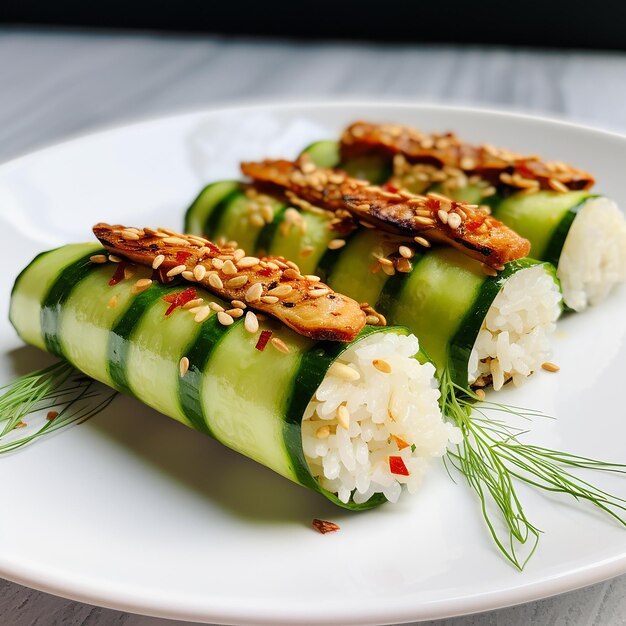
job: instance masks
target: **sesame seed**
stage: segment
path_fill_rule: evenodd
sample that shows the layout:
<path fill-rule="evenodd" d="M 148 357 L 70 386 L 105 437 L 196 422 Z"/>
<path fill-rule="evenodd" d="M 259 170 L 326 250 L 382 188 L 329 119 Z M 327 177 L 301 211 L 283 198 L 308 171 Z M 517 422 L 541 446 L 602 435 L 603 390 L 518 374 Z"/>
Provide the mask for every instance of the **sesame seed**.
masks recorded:
<path fill-rule="evenodd" d="M 167 272 L 167 277 L 172 277 L 177 275 L 182 274 L 182 272 L 186 270 L 186 266 L 182 264 L 177 266 L 176 266 Z"/>
<path fill-rule="evenodd" d="M 198 323 L 203 323 L 209 316 L 211 311 L 210 307 L 205 305 L 196 312 L 194 316 L 194 321 Z"/>
<path fill-rule="evenodd" d="M 461 216 L 456 213 L 449 213 L 448 215 L 448 219 L 447 223 L 450 227 L 451 228 L 455 230 L 459 228 L 462 222 Z"/>
<path fill-rule="evenodd" d="M 498 275 L 497 271 L 493 268 L 485 264 L 482 264 L 482 272 L 489 276 L 496 276 Z"/>
<path fill-rule="evenodd" d="M 289 347 L 287 345 L 284 341 L 277 337 L 271 338 L 271 342 L 274 348 L 283 353 L 289 353 L 290 351 Z"/>
<path fill-rule="evenodd" d="M 328 242 L 328 249 L 332 250 L 336 250 L 341 248 L 346 245 L 346 241 L 343 239 L 334 239 Z"/>
<path fill-rule="evenodd" d="M 258 300 L 261 298 L 263 291 L 263 283 L 257 282 L 250 286 L 247 290 L 244 297 L 247 302 L 253 302 Z"/>
<path fill-rule="evenodd" d="M 305 275 L 304 278 L 311 282 L 320 282 L 321 280 L 322 279 L 318 276 L 314 275 Z"/>
<path fill-rule="evenodd" d="M 230 288 L 239 288 L 245 285 L 249 281 L 248 276 L 237 276 L 230 279 L 226 282 L 226 286 Z"/>
<path fill-rule="evenodd" d="M 403 245 L 401 245 L 398 250 L 400 254 L 403 258 L 408 259 L 413 258 L 414 254 L 413 250 L 407 246 Z"/>
<path fill-rule="evenodd" d="M 551 362 L 545 362 L 542 364 L 542 368 L 547 371 L 552 372 L 557 372 L 561 369 L 560 368 L 559 366 Z"/>
<path fill-rule="evenodd" d="M 115 263 L 119 263 L 123 260 L 118 256 L 113 254 L 109 254 L 109 261 Z"/>
<path fill-rule="evenodd" d="M 411 271 L 412 269 L 412 265 L 408 258 L 399 258 L 396 264 L 396 267 L 397 271 L 403 273 L 407 273 Z"/>
<path fill-rule="evenodd" d="M 107 256 L 103 254 L 97 254 L 99 255 L 94 255 L 90 257 L 90 261 L 93 263 L 98 264 L 102 264 L 107 262 L 108 260 Z"/>
<path fill-rule="evenodd" d="M 190 363 L 188 358 L 185 356 L 186 357 L 182 357 L 179 363 L 180 377 L 184 377 L 187 372 L 189 368 Z"/>
<path fill-rule="evenodd" d="M 245 252 L 244 250 L 239 248 L 240 249 L 235 250 L 234 254 L 233 255 L 233 260 L 236 264 L 237 263 L 244 257 L 245 257 Z"/>
<path fill-rule="evenodd" d="M 325 439 L 329 437 L 330 433 L 330 429 L 329 425 L 324 425 L 317 429 L 315 434 L 316 438 L 321 439 Z"/>
<path fill-rule="evenodd" d="M 231 308 L 233 309 L 226 310 L 225 313 L 229 315 L 235 319 L 242 317 L 244 313 L 242 309 L 238 308 Z"/>
<path fill-rule="evenodd" d="M 181 275 L 184 279 L 190 281 L 195 281 L 195 278 L 193 272 L 189 270 L 184 270 Z"/>
<path fill-rule="evenodd" d="M 219 323 L 225 326 L 227 326 L 231 325 L 234 321 L 233 317 L 232 317 L 228 314 L 225 312 L 221 311 L 217 313 L 217 318 Z"/>
<path fill-rule="evenodd" d="M 479 388 L 479 389 L 474 390 L 475 395 L 477 396 L 479 400 L 483 401 L 485 399 L 486 395 L 485 391 L 484 390 Z"/>
<path fill-rule="evenodd" d="M 248 307 L 247 306 L 243 301 L 235 299 L 231 301 L 231 305 L 236 308 L 242 309 L 246 309 Z"/>
<path fill-rule="evenodd" d="M 253 267 L 259 263 L 259 259 L 256 257 L 242 257 L 237 263 L 237 267 L 243 269 Z"/>
<path fill-rule="evenodd" d="M 432 226 L 436 223 L 435 222 L 432 218 L 419 215 L 413 216 L 413 220 L 416 224 L 421 225 L 428 226 Z"/>
<path fill-rule="evenodd" d="M 308 295 L 313 298 L 318 298 L 326 295 L 331 293 L 331 290 L 327 288 L 316 288 L 316 289 L 309 290 Z"/>
<path fill-rule="evenodd" d="M 207 271 L 205 266 L 203 265 L 197 265 L 194 267 L 193 274 L 194 278 L 198 281 L 202 281 L 205 277 Z"/>
<path fill-rule="evenodd" d="M 125 240 L 135 240 L 135 241 L 140 239 L 139 235 L 137 233 L 126 230 L 124 230 L 120 233 L 121 237 Z"/>
<path fill-rule="evenodd" d="M 283 277 L 289 279 L 298 279 L 301 277 L 299 273 L 295 270 L 291 268 L 289 268 L 283 273 Z"/>
<path fill-rule="evenodd" d="M 386 360 L 380 359 L 374 359 L 371 364 L 380 372 L 388 374 L 392 372 L 391 366 Z"/>
<path fill-rule="evenodd" d="M 222 268 L 222 272 L 226 275 L 234 275 L 238 272 L 237 268 L 234 263 L 230 260 L 229 260 L 224 263 L 224 264 Z"/>
<path fill-rule="evenodd" d="M 348 430 L 350 425 L 350 413 L 345 405 L 340 405 L 337 409 L 336 413 L 336 417 L 339 425 L 344 429 Z"/>
<path fill-rule="evenodd" d="M 217 258 L 213 258 L 211 262 L 213 267 L 218 270 L 221 270 L 224 264 L 224 260 Z"/>
<path fill-rule="evenodd" d="M 148 278 L 144 278 L 137 280 L 133 287 L 131 291 L 136 294 L 140 293 L 144 291 L 150 287 L 153 281 Z"/>
<path fill-rule="evenodd" d="M 376 315 L 371 314 L 366 316 L 366 323 L 370 325 L 378 325 L 379 321 L 378 316 Z"/>
<path fill-rule="evenodd" d="M 201 298 L 196 298 L 184 304 L 182 308 L 188 310 L 192 309 L 199 306 L 203 304 L 204 300 Z"/>
<path fill-rule="evenodd" d="M 393 262 L 388 258 L 384 257 L 377 257 L 377 262 L 384 266 L 389 266 L 389 267 L 393 266 Z"/>
<path fill-rule="evenodd" d="M 386 275 L 391 276 L 395 275 L 395 269 L 392 264 L 391 266 L 387 265 L 383 265 L 381 266 L 382 270 Z"/>
<path fill-rule="evenodd" d="M 261 301 L 267 304 L 274 304 L 278 302 L 279 298 L 275 296 L 261 296 Z"/>
<path fill-rule="evenodd" d="M 20 421 L 20 422 L 16 424 L 14 428 L 23 428 L 27 426 L 27 423 Z"/>
<path fill-rule="evenodd" d="M 446 211 L 440 209 L 437 213 L 437 215 L 439 219 L 443 224 L 447 224 L 449 215 Z"/>
<path fill-rule="evenodd" d="M 300 270 L 299 266 L 292 261 L 286 261 L 286 267 L 284 268 L 285 270 L 288 266 L 289 267 L 299 272 L 300 272 Z M 279 264 L 280 266 L 280 262 L 277 261 Z"/>
<path fill-rule="evenodd" d="M 244 322 L 244 326 L 247 331 L 251 333 L 256 333 L 259 328 L 259 323 L 257 317 L 253 311 L 247 311 Z"/>
<path fill-rule="evenodd" d="M 283 297 L 289 295 L 294 289 L 288 284 L 282 284 L 268 291 L 268 295 L 272 296 Z"/>
<path fill-rule="evenodd" d="M 215 273 L 210 273 L 208 281 L 210 286 L 216 289 L 223 289 L 224 286 L 222 281 L 219 276 Z"/>
<path fill-rule="evenodd" d="M 152 268 L 156 270 L 157 269 L 158 269 L 165 259 L 165 256 L 162 254 L 158 254 L 154 259 L 152 264 Z"/>
<path fill-rule="evenodd" d="M 163 243 L 174 245 L 187 246 L 189 245 L 189 242 L 185 239 L 180 238 L 180 237 L 173 236 L 169 236 L 162 239 Z"/>
<path fill-rule="evenodd" d="M 135 266 L 129 265 L 125 267 L 123 272 L 125 281 L 126 280 L 130 280 L 128 279 L 132 278 L 135 273 L 136 270 Z"/>
<path fill-rule="evenodd" d="M 424 238 L 419 236 L 417 236 L 413 238 L 415 242 L 427 248 L 431 246 L 430 242 Z"/>
<path fill-rule="evenodd" d="M 329 373 L 342 379 L 346 381 L 355 381 L 360 379 L 360 375 L 358 371 L 353 368 L 349 366 L 339 362 L 334 362 L 329 371 Z"/>
<path fill-rule="evenodd" d="M 210 309 L 216 312 L 224 311 L 224 308 L 216 302 L 209 302 L 208 307 L 209 305 Z"/>
<path fill-rule="evenodd" d="M 110 299 L 107 304 L 107 309 L 111 309 L 115 308 L 118 304 L 118 297 L 117 295 L 113 295 Z"/>

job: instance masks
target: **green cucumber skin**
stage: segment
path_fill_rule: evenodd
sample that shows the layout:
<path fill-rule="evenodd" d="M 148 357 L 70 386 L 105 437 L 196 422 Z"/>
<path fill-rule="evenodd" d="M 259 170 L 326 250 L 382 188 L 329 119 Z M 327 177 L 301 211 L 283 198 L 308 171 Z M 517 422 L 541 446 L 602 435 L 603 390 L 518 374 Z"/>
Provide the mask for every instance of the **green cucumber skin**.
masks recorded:
<path fill-rule="evenodd" d="M 392 176 L 392 158 L 374 154 L 356 157 L 347 161 L 342 161 L 338 142 L 330 140 L 316 142 L 310 145 L 301 152 L 300 156 L 307 155 L 316 166 L 326 168 L 340 168 L 353 177 L 367 180 L 374 184 L 383 184 Z"/>
<path fill-rule="evenodd" d="M 417 252 L 412 261 L 413 269 L 407 274 L 396 273 L 391 279 L 381 271 L 375 274 L 370 272 L 371 253 L 384 239 L 376 230 L 360 229 L 345 237 L 347 244 L 336 250 L 326 250 L 327 235 L 318 234 L 320 240 L 312 243 L 319 259 L 316 266 L 301 267 L 303 273 L 316 273 L 335 290 L 374 307 L 387 318 L 388 323 L 407 327 L 419 337 L 420 342 L 435 364 L 440 374 L 446 368 L 452 373 L 453 379 L 458 385 L 467 385 L 467 361 L 483 320 L 500 288 L 513 273 L 524 267 L 523 263 L 511 264 L 499 282 L 489 279 L 478 262 L 451 248 L 436 248 L 427 253 Z M 265 226 L 271 236 L 265 235 L 269 252 L 284 255 L 301 263 L 295 251 L 298 246 L 293 233 L 289 235 L 290 244 L 281 243 L 285 238 L 280 232 L 280 214 L 271 225 Z M 241 234 L 235 230 L 221 233 L 228 238 L 238 240 Z M 498 284 L 498 289 L 486 287 Z"/>
<path fill-rule="evenodd" d="M 160 301 L 164 295 L 185 289 L 185 283 L 164 285 L 154 283 L 144 293 L 132 294 L 133 279 L 123 281 L 113 288 L 108 285 L 109 276 L 100 264 L 86 263 L 88 256 L 82 256 L 58 273 L 50 289 L 39 299 L 23 300 L 18 310 L 13 309 L 13 320 L 19 334 L 27 335 L 20 323 L 22 309 L 35 307 L 46 322 L 40 333 L 48 338 L 45 345 L 61 354 L 66 354 L 59 346 L 73 346 L 69 338 L 53 335 L 64 327 L 64 317 L 86 305 L 85 294 L 73 297 L 83 279 L 89 278 L 89 304 L 106 309 L 113 289 L 125 294 L 121 299 L 124 303 L 110 327 L 108 345 L 102 349 L 98 379 L 130 393 L 148 405 L 158 408 L 160 400 L 147 397 L 141 388 L 130 383 L 124 360 L 139 328 L 146 334 L 157 333 L 162 325 L 171 324 L 170 331 L 188 328 L 192 314 L 179 308 L 168 318 L 164 317 L 169 303 Z M 280 371 L 284 355 L 269 348 L 262 352 L 253 349 L 257 338 L 244 330 L 241 319 L 226 328 L 218 323 L 214 315 L 200 324 L 193 322 L 194 331 L 180 338 L 181 352 L 189 358 L 190 366 L 184 377 L 175 374 L 176 380 L 157 380 L 155 389 L 176 389 L 186 421 L 172 410 L 165 413 L 237 450 L 237 432 L 229 442 L 223 439 L 223 427 L 214 433 L 215 398 L 200 395 L 199 388 L 209 380 L 229 385 L 230 393 L 239 393 L 249 380 L 246 367 L 253 367 L 260 382 L 256 388 L 261 394 L 253 399 L 256 407 L 264 404 L 263 388 L 273 388 L 266 384 L 265 371 Z M 276 459 L 265 464 L 293 481 L 315 490 L 340 506 L 353 510 L 366 510 L 386 501 L 382 495 L 373 497 L 365 504 L 342 503 L 333 495 L 322 489 L 308 471 L 302 448 L 300 425 L 304 409 L 332 363 L 350 344 L 311 341 L 269 321 L 264 325 L 286 340 L 292 348 L 293 365 L 276 378 L 281 409 L 272 419 L 279 435 L 272 451 L 261 451 L 260 456 L 276 455 Z M 250 412 L 240 414 L 233 410 L 227 415 L 236 427 L 239 421 L 254 436 L 256 426 Z M 13 297 L 32 291 L 30 265 L 21 275 L 14 289 Z M 376 332 L 392 332 L 407 333 L 407 329 L 381 328 L 366 328 L 357 340 Z M 152 314 L 150 327 L 143 320 L 148 313 Z M 81 316 L 72 314 L 71 318 L 81 323 Z M 234 347 L 236 356 L 226 362 Z M 225 374 L 229 369 L 239 374 L 234 376 Z M 147 356 L 158 360 L 160 356 L 155 353 Z M 246 451 L 248 455 L 258 460 L 258 455 Z M 81 363 L 79 359 L 74 365 L 81 370 Z M 260 438 L 267 437 L 266 433 L 258 431 Z M 141 366 L 135 356 L 134 367 Z M 178 371 L 178 353 L 174 365 Z M 89 256 L 99 251 L 91 248 Z M 420 359 L 423 363 L 426 358 L 422 353 Z M 199 289 L 199 295 L 208 296 Z"/>
<path fill-rule="evenodd" d="M 530 194 L 515 194 L 503 200 L 493 207 L 493 215 L 531 242 L 531 256 L 537 259 L 550 262 L 557 266 L 564 243 L 574 218 L 578 211 L 594 194 L 584 191 L 573 191 L 565 193 L 546 191 L 542 191 Z"/>
<path fill-rule="evenodd" d="M 212 219 L 212 215 L 214 208 L 224 201 L 228 196 L 240 190 L 242 184 L 238 181 L 220 181 L 205 186 L 194 200 L 187 211 L 185 218 L 185 232 L 195 232 L 200 230 Z"/>

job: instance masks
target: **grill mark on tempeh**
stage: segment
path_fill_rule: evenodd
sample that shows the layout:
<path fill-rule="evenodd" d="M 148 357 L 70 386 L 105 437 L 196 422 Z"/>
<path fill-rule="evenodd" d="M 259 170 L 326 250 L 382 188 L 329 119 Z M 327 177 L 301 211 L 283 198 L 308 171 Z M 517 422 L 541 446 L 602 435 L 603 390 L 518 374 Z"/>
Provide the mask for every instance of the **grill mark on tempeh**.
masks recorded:
<path fill-rule="evenodd" d="M 272 184 L 296 194 L 306 201 L 330 211 L 348 212 L 359 222 L 372 224 L 381 230 L 412 237 L 416 242 L 427 246 L 430 242 L 450 245 L 459 249 L 469 256 L 498 269 L 506 263 L 526 256 L 530 249 L 530 243 L 505 225 L 474 205 L 458 202 L 437 194 L 417 195 L 404 191 L 396 191 L 370 184 L 364 181 L 350 177 L 341 171 L 316 168 L 308 161 L 267 160 L 262 162 L 248 162 L 241 165 L 243 173 L 264 184 Z"/>
<path fill-rule="evenodd" d="M 403 155 L 410 162 L 458 169 L 469 175 L 475 175 L 497 186 L 505 186 L 516 189 L 540 189 L 562 191 L 589 189 L 595 182 L 594 177 L 589 173 L 558 161 L 546 161 L 535 155 L 524 155 L 488 144 L 474 145 L 462 142 L 454 133 L 428 134 L 407 126 L 392 124 L 375 124 L 359 121 L 346 128 L 341 137 L 341 155 L 345 159 L 368 153 L 382 152 L 391 155 Z"/>
<path fill-rule="evenodd" d="M 301 275 L 295 264 L 281 257 L 247 257 L 234 247 L 220 247 L 205 239 L 173 232 L 150 229 L 137 229 L 100 223 L 92 228 L 95 235 L 109 252 L 123 256 L 133 262 L 150 267 L 157 261 L 159 278 L 167 277 L 174 268 L 180 278 L 202 285 L 205 289 L 228 301 L 237 300 L 246 303 L 249 307 L 273 316 L 300 334 L 318 340 L 352 341 L 365 325 L 365 315 L 355 301 L 334 291 L 318 281 Z M 328 290 L 324 297 L 315 297 L 320 286 Z M 267 295 L 271 285 L 275 290 L 279 285 L 278 295 Z M 232 281 L 236 277 L 247 277 L 245 284 Z M 214 258 L 222 261 L 218 270 L 213 262 Z M 195 272 L 196 267 L 205 267 L 205 272 Z"/>

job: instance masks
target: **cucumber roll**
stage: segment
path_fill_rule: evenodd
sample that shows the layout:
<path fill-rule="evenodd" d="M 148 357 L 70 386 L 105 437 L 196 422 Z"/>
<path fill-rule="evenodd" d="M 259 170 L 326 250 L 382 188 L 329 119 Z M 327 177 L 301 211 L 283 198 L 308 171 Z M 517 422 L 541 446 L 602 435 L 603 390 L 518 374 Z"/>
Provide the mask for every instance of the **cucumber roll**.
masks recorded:
<path fill-rule="evenodd" d="M 626 280 L 626 219 L 613 200 L 589 191 L 595 181 L 590 174 L 560 162 L 545 161 L 534 155 L 522 155 L 488 145 L 476 146 L 464 143 L 453 134 L 426 134 L 412 128 L 388 124 L 372 124 L 357 122 L 344 131 L 339 144 L 331 141 L 317 142 L 304 151 L 318 165 L 351 169 L 366 161 L 370 164 L 369 170 L 361 167 L 361 176 L 378 183 L 386 170 L 393 169 L 393 176 L 387 180 L 390 185 L 417 193 L 432 191 L 443 193 L 453 199 L 488 206 L 495 216 L 531 242 L 531 257 L 554 263 L 561 282 L 564 302 L 569 309 L 580 311 L 603 300 L 616 286 Z"/>
<path fill-rule="evenodd" d="M 376 224 L 364 222 L 358 228 L 344 209 L 324 210 L 310 198 L 287 189 L 284 194 L 268 194 L 267 186 L 260 192 L 242 182 L 237 201 L 215 202 L 216 191 L 232 183 L 216 182 L 203 190 L 187 212 L 186 227 L 198 234 L 225 240 L 254 240 L 257 252 L 288 256 L 297 263 L 304 274 L 316 273 L 333 288 L 350 296 L 362 304 L 370 324 L 401 324 L 419 336 L 422 346 L 433 360 L 440 375 L 446 370 L 456 384 L 482 386 L 492 383 L 498 390 L 510 379 L 517 385 L 546 361 L 550 354 L 550 338 L 561 311 L 561 296 L 554 270 L 549 263 L 505 257 L 514 247 L 508 245 L 509 239 L 497 227 L 496 248 L 480 245 L 480 228 L 476 229 L 477 241 L 457 239 L 457 248 L 441 246 L 430 249 L 430 242 L 420 235 L 408 240 L 397 233 L 380 231 Z M 471 207 L 454 205 L 444 197 L 428 197 L 435 214 L 444 213 L 449 226 L 454 220 L 470 222 Z M 338 173 L 326 174 L 326 185 L 319 185 L 320 170 L 307 175 L 314 177 L 320 196 L 331 198 L 334 186 L 343 184 Z M 493 250 L 493 257 L 506 261 L 498 271 L 473 257 L 480 252 Z M 250 220 L 257 214 L 259 201 L 269 219 L 262 224 Z M 246 210 L 242 204 L 247 196 L 251 206 Z M 468 225 L 463 236 L 469 237 L 473 233 Z M 368 188 L 367 193 L 380 194 L 380 190 Z M 432 218 L 417 216 L 424 223 Z M 483 215 L 476 220 L 489 220 Z"/>
<path fill-rule="evenodd" d="M 10 321 L 24 341 L 61 357 L 88 376 L 136 398 L 159 411 L 245 455 L 342 506 L 357 510 L 397 500 L 405 484 L 411 493 L 419 486 L 431 458 L 442 456 L 455 430 L 441 418 L 434 367 L 420 350 L 416 337 L 400 327 L 365 327 L 358 305 L 317 281 L 304 278 L 281 258 L 254 258 L 232 248 L 220 248 L 203 239 L 156 230 L 100 226 L 95 230 L 107 249 L 96 243 L 68 245 L 39 255 L 21 272 L 12 291 Z M 338 316 L 345 321 L 343 341 L 322 340 L 318 337 L 340 336 L 330 319 Z"/>

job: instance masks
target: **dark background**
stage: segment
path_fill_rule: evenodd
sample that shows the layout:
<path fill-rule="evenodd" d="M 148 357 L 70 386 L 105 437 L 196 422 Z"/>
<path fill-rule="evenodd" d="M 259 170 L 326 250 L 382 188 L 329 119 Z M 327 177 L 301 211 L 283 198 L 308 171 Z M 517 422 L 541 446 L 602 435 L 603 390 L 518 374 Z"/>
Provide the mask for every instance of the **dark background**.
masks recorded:
<path fill-rule="evenodd" d="M 50 25 L 84 27 L 203 32 L 214 34 L 238 34 L 287 38 L 376 40 L 407 43 L 479 43 L 529 46 L 626 50 L 626 2 L 619 0 L 593 2 L 584 0 L 533 2 L 433 0 L 358 2 L 295 0 L 282 0 L 250 3 L 230 0 L 196 2 L 187 0 L 155 1 L 138 0 L 101 2 L 86 0 L 0 0 L 0 23 L 22 25 Z"/>

